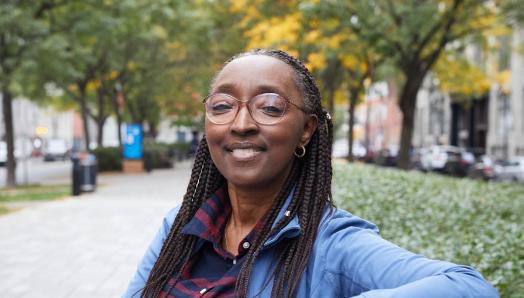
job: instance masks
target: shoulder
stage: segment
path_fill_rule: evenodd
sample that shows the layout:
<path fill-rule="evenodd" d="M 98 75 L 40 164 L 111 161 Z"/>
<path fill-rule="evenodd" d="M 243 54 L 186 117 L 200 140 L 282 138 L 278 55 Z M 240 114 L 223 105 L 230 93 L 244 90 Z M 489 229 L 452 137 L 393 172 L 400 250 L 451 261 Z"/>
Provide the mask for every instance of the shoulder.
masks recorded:
<path fill-rule="evenodd" d="M 380 236 L 378 227 L 374 224 L 366 220 L 354 215 L 347 211 L 335 208 L 330 208 L 325 211 L 318 230 L 317 238 L 315 242 L 317 256 L 323 258 L 344 260 L 345 265 L 351 258 L 351 260 L 363 253 L 373 249 L 382 244 L 383 240 Z M 335 267 L 343 266 L 343 264 L 338 262 L 330 262 Z"/>
<path fill-rule="evenodd" d="M 170 210 L 165 216 L 162 222 L 162 225 L 160 229 L 160 233 L 165 233 L 167 234 L 170 230 L 179 211 L 180 211 L 181 205 L 178 205 Z"/>
<path fill-rule="evenodd" d="M 373 223 L 352 214 L 348 211 L 336 208 L 326 208 L 322 219 L 319 228 L 319 236 L 328 236 L 334 234 L 350 234 L 361 231 L 372 232 L 370 233 L 378 234 L 379 230 L 377 226 Z"/>

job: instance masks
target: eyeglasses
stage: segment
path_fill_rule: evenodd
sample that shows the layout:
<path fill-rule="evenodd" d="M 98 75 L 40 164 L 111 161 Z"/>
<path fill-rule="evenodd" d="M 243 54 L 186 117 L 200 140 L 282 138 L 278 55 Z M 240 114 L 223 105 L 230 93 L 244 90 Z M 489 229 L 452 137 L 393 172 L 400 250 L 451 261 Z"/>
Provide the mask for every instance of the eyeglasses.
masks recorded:
<path fill-rule="evenodd" d="M 275 124 L 283 118 L 287 111 L 287 105 L 289 104 L 294 106 L 305 113 L 307 113 L 305 109 L 293 103 L 276 93 L 266 93 L 260 94 L 246 101 L 240 100 L 230 95 L 223 93 L 214 93 L 205 98 L 204 101 L 207 119 L 215 124 L 227 124 L 233 122 L 240 109 L 240 103 L 245 102 L 252 119 L 259 124 L 266 125 L 270 125 Z"/>

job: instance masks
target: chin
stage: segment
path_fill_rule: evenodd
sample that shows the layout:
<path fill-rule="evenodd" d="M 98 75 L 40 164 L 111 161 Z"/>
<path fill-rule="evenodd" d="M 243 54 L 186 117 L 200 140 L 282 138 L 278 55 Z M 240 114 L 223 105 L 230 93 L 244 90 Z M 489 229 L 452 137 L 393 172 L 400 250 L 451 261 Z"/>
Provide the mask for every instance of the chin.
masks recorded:
<path fill-rule="evenodd" d="M 235 173 L 225 176 L 224 176 L 228 182 L 236 186 L 241 187 L 264 187 L 268 185 L 271 179 L 267 177 L 261 176 L 258 172 L 246 170 L 244 171 L 237 170 Z"/>

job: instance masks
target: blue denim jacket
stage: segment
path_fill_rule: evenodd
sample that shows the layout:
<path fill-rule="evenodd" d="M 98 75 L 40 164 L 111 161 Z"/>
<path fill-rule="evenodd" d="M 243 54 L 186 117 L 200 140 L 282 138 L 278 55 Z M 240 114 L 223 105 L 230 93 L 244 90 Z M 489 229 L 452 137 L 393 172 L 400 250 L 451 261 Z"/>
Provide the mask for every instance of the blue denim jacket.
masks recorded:
<path fill-rule="evenodd" d="M 431 259 L 407 251 L 381 238 L 375 225 L 340 209 L 325 210 L 309 262 L 299 282 L 296 292 L 296 297 L 354 297 L 365 298 L 400 297 L 404 298 L 439 297 L 451 298 L 456 297 L 498 297 L 498 293 L 474 268 Z M 263 250 L 257 259 L 250 278 L 248 297 L 253 297 L 259 293 L 258 297 L 270 297 L 272 286 L 272 278 L 265 288 L 266 278 L 273 272 L 270 267 L 274 265 L 275 244 L 288 238 L 297 237 L 300 233 L 299 219 L 295 217 L 281 231 L 270 238 L 264 245 Z M 155 262 L 179 208 L 174 208 L 166 216 L 160 229 L 140 263 L 137 271 L 123 297 L 139 297 L 151 269 Z M 285 215 L 285 207 L 280 211 L 279 218 Z"/>

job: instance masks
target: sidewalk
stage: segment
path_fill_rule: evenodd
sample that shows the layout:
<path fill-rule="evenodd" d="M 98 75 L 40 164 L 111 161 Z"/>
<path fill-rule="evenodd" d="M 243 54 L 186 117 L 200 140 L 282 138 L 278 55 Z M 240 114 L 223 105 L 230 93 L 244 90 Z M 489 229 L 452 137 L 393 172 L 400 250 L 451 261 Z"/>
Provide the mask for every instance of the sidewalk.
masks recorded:
<path fill-rule="evenodd" d="M 172 208 L 181 202 L 190 174 L 190 162 L 177 163 L 175 170 L 156 170 L 149 174 L 100 174 L 96 193 L 84 194 L 78 198 L 72 198 L 35 205 L 13 213 L 0 217 L 0 291 L 2 297 L 119 297 L 125 289 L 136 268 L 137 263 L 159 227 L 164 215 Z"/>

